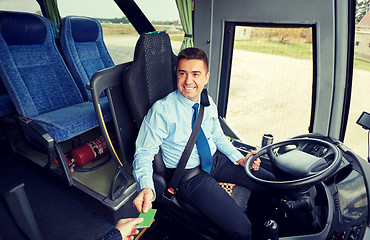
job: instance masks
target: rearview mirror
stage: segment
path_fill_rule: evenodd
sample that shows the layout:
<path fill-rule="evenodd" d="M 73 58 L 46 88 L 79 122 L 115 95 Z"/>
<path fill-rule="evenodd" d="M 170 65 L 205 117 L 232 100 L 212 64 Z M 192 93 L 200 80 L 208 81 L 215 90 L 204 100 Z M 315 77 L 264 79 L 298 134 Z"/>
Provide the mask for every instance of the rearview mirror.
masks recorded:
<path fill-rule="evenodd" d="M 366 112 L 363 112 L 359 118 L 356 123 L 364 128 L 364 129 L 369 130 L 370 130 L 370 114 Z"/>

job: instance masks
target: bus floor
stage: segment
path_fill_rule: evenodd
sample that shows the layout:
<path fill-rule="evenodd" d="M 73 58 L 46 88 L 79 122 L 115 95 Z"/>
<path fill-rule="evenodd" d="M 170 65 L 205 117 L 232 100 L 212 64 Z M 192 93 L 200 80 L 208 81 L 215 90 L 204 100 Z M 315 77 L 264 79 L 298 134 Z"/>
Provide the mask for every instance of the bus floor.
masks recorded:
<path fill-rule="evenodd" d="M 8 142 L 4 140 L 0 140 L 1 151 L 0 160 L 0 240 L 15 239 L 20 240 L 24 240 L 28 239 L 21 231 L 12 216 L 4 198 L 4 194 L 13 188 L 23 183 L 26 194 L 42 236 L 46 240 L 50 239 L 57 240 L 62 240 L 66 239 L 73 240 L 97 239 L 113 229 L 114 225 L 104 219 L 100 216 L 93 213 L 92 209 L 82 203 L 81 199 L 76 199 L 76 194 L 70 194 L 71 188 L 61 180 L 49 175 L 37 165 L 21 156 L 12 152 Z M 203 238 L 198 238 L 196 233 L 192 232 L 185 227 L 168 217 L 158 213 L 156 220 L 152 225 L 136 238 L 142 240 L 180 240 L 184 239 L 203 240 Z"/>
<path fill-rule="evenodd" d="M 4 199 L 4 194 L 13 188 L 23 183 L 25 191 L 43 239 L 52 239 L 56 240 L 69 239 L 96 239 L 113 229 L 113 225 L 99 216 L 95 215 L 89 208 L 68 193 L 71 187 L 59 180 L 47 174 L 38 166 L 19 155 L 13 153 L 7 141 L 1 140 L 0 143 L 1 148 L 0 165 L 0 240 L 15 239 L 20 240 L 27 239 L 17 226 Z"/>
<path fill-rule="evenodd" d="M 183 226 L 180 222 L 173 219 L 167 216 L 162 215 L 158 218 L 155 218 L 155 220 L 148 229 L 144 229 L 144 231 L 142 235 L 139 234 L 136 240 L 190 240 L 188 239 L 195 240 L 206 240 L 194 232 L 190 229 L 185 226 Z"/>

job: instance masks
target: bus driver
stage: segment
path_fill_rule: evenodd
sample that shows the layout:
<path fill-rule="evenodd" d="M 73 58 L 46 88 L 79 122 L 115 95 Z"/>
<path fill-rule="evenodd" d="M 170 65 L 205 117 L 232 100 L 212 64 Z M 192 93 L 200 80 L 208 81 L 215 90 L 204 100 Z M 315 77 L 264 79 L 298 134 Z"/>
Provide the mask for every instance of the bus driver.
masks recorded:
<path fill-rule="evenodd" d="M 148 112 L 143 121 L 136 142 L 136 151 L 133 164 L 134 168 L 133 172 L 140 192 L 133 202 L 134 206 L 140 212 L 147 212 L 155 198 L 154 186 L 152 176 L 152 160 L 161 145 L 163 160 L 169 172 L 173 171 L 176 167 L 192 130 L 193 116 L 199 106 L 201 93 L 210 76 L 208 69 L 208 59 L 204 51 L 196 48 L 188 48 L 181 51 L 178 55 L 177 78 L 177 90 L 171 93 L 164 98 L 156 102 Z M 186 165 L 186 171 L 191 171 L 197 168 L 203 168 L 198 174 L 188 179 L 182 179 L 178 187 L 177 195 L 184 201 L 195 207 L 210 219 L 233 239 L 241 239 L 245 240 L 251 238 L 251 224 L 245 213 L 240 209 L 232 198 L 223 190 L 217 181 L 232 183 L 243 186 L 251 190 L 256 190 L 258 186 L 247 177 L 244 170 L 245 161 L 257 152 L 251 152 L 244 157 L 231 143 L 224 134 L 219 123 L 217 107 L 209 96 L 210 106 L 205 107 L 203 119 L 197 142 Z M 272 174 L 260 167 L 260 159 L 256 159 L 251 167 L 258 175 Z M 202 135 L 205 142 L 206 150 L 200 150 L 198 142 Z"/>

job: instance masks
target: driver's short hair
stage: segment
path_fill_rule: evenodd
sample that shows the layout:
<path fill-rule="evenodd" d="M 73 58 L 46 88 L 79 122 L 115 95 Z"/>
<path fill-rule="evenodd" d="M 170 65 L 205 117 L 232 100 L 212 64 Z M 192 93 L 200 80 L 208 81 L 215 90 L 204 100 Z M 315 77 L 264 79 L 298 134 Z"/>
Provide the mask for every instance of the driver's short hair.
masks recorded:
<path fill-rule="evenodd" d="M 208 72 L 208 58 L 205 52 L 202 50 L 198 48 L 194 48 L 192 46 L 191 48 L 187 48 L 182 50 L 178 55 L 177 60 L 178 60 L 177 64 L 181 59 L 197 59 L 202 60 L 205 64 L 207 72 Z"/>

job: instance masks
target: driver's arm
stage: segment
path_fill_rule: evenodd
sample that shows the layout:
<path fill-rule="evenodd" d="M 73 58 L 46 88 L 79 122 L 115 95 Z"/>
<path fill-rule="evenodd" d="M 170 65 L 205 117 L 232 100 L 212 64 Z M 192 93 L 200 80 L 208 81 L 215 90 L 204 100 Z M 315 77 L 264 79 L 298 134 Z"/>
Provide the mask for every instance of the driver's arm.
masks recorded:
<path fill-rule="evenodd" d="M 158 111 L 158 105 L 155 104 L 148 112 L 148 113 L 144 118 L 137 137 L 136 144 L 136 149 L 133 164 L 133 175 L 137 183 L 139 193 L 134 202 L 134 207 L 140 212 L 147 212 L 151 207 L 151 203 L 155 198 L 155 191 L 153 179 L 153 171 L 152 162 L 154 158 L 154 155 L 158 153 L 160 144 L 161 146 L 163 139 L 167 134 L 166 121 L 160 113 L 164 111 L 160 108 Z"/>

